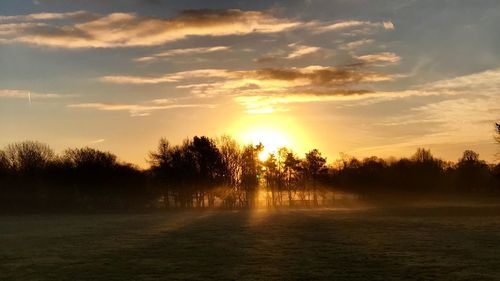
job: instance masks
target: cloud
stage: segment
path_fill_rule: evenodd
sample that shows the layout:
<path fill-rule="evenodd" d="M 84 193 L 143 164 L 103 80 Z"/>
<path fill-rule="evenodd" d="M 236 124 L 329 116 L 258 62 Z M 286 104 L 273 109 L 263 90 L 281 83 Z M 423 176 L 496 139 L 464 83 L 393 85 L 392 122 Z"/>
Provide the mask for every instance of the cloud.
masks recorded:
<path fill-rule="evenodd" d="M 229 70 L 219 69 L 201 69 L 199 70 L 192 70 L 179 72 L 156 77 L 152 76 L 115 76 L 111 75 L 102 77 L 100 81 L 121 84 L 151 84 L 168 83 L 177 82 L 188 79 L 199 78 L 205 78 L 218 77 L 222 78 L 231 76 Z"/>
<path fill-rule="evenodd" d="M 72 108 L 89 109 L 94 109 L 104 111 L 128 111 L 131 117 L 149 116 L 152 111 L 185 108 L 213 108 L 215 105 L 205 104 L 179 104 L 171 103 L 163 105 L 154 102 L 151 104 L 125 104 L 103 103 L 87 103 L 71 104 L 66 107 Z"/>
<path fill-rule="evenodd" d="M 500 91 L 500 68 L 496 69 L 493 69 L 477 73 L 457 77 L 426 84 L 424 87 L 430 89 L 428 90 L 443 92 L 458 92 L 463 93 L 468 92 L 475 91 L 480 94 L 497 95 Z"/>
<path fill-rule="evenodd" d="M 372 39 L 362 39 L 360 40 L 359 40 L 347 43 L 340 46 L 341 49 L 348 50 L 353 50 L 365 45 L 371 44 L 375 41 Z"/>
<path fill-rule="evenodd" d="M 332 30 L 339 30 L 349 28 L 359 27 L 361 26 L 372 25 L 372 23 L 371 22 L 363 21 L 358 21 L 352 20 L 350 21 L 343 21 L 339 22 L 329 25 L 323 26 L 322 29 L 323 31 Z"/>
<path fill-rule="evenodd" d="M 381 52 L 383 53 L 372 54 L 359 56 L 355 57 L 359 60 L 369 63 L 383 62 L 386 63 L 396 63 L 400 61 L 401 59 L 399 56 L 394 53 L 390 52 Z"/>
<path fill-rule="evenodd" d="M 415 111 L 425 112 L 416 119 L 423 120 L 432 116 L 438 116 L 430 120 L 435 123 L 439 122 L 443 123 L 460 122 L 461 110 L 480 119 L 475 121 L 493 121 L 500 111 L 500 96 L 496 93 L 500 93 L 500 68 L 479 73 L 424 84 L 412 89 L 401 91 L 375 91 L 327 89 L 317 90 L 310 88 L 301 91 L 300 88 L 274 92 L 258 91 L 248 92 L 233 99 L 250 113 L 259 112 L 260 109 L 266 109 L 266 112 L 272 112 L 271 109 L 283 110 L 284 105 L 321 102 L 354 102 L 358 105 L 367 105 L 392 100 L 413 97 L 420 97 L 441 96 L 446 98 L 437 105 L 418 108 L 408 115 L 407 119 L 415 120 Z M 458 105 L 451 110 L 450 104 Z M 391 120 L 390 125 L 397 121 Z"/>
<path fill-rule="evenodd" d="M 55 19 L 59 17 L 69 20 L 74 20 L 76 15 L 62 14 L 15 16 L 9 20 L 22 21 L 17 24 L 9 23 L 0 23 L 0 38 L 4 41 L 63 48 L 102 48 L 148 46 L 154 46 L 183 39 L 189 36 L 210 36 L 243 35 L 253 33 L 272 33 L 279 32 L 299 26 L 300 22 L 284 19 L 280 19 L 266 13 L 258 11 L 224 10 L 187 10 L 170 19 L 140 16 L 134 13 L 115 13 L 99 16 L 83 22 L 42 22 L 41 18 Z"/>
<path fill-rule="evenodd" d="M 7 16 L 0 16 L 0 23 L 26 22 L 41 21 L 64 20 L 72 19 L 73 20 L 90 20 L 95 19 L 98 15 L 85 11 L 74 11 L 76 12 L 58 13 L 37 13 L 25 15 Z"/>
<path fill-rule="evenodd" d="M 267 54 L 253 60 L 257 63 L 271 63 L 284 58 L 282 55 L 274 54 Z"/>
<path fill-rule="evenodd" d="M 426 125 L 428 134 L 421 135 L 414 139 L 412 144 L 416 145 L 426 143 L 439 144 L 462 143 L 469 145 L 476 142 L 493 143 L 493 124 L 498 118 L 500 111 L 500 69 L 493 69 L 486 71 L 438 81 L 422 85 L 413 90 L 415 95 L 424 96 L 441 96 L 439 100 L 433 99 L 422 104 L 422 102 L 399 115 L 387 117 L 376 125 L 381 130 L 385 130 L 390 127 L 409 127 Z"/>
<path fill-rule="evenodd" d="M 390 75 L 379 73 L 363 71 L 356 69 L 334 67 L 312 66 L 301 68 L 267 68 L 249 72 L 242 72 L 242 76 L 259 80 L 269 80 L 293 82 L 299 85 L 307 85 L 331 87 L 334 86 L 343 86 L 355 83 L 366 82 L 374 82 L 391 80 L 392 79 Z"/>
<path fill-rule="evenodd" d="M 27 99 L 31 98 L 32 99 L 52 99 L 57 98 L 66 97 L 68 96 L 63 96 L 59 94 L 49 93 L 41 93 L 33 92 L 25 90 L 7 89 L 0 89 L 0 98 L 22 98 Z"/>
<path fill-rule="evenodd" d="M 148 62 L 156 60 L 167 57 L 171 57 L 175 56 L 186 55 L 203 54 L 217 52 L 230 50 L 230 47 L 224 46 L 216 46 L 212 47 L 202 47 L 194 48 L 176 49 L 168 50 L 166 51 L 135 59 L 136 61 L 143 62 Z"/>
<path fill-rule="evenodd" d="M 312 29 L 317 33 L 333 31 L 354 30 L 364 33 L 369 33 L 377 29 L 394 30 L 394 24 L 390 21 L 377 22 L 354 20 L 346 20 L 344 21 L 339 21 L 332 24 L 315 24 L 311 25 Z"/>
<path fill-rule="evenodd" d="M 224 69 L 203 69 L 179 72 L 156 77 L 140 76 L 106 76 L 101 78 L 102 81 L 107 82 L 123 84 L 152 84 L 180 82 L 184 80 L 196 78 L 220 78 L 225 79 L 227 85 L 244 85 L 253 84 L 257 85 L 264 84 L 271 82 L 278 83 L 286 83 L 292 85 L 301 85 L 336 86 L 362 82 L 375 82 L 391 80 L 391 75 L 373 72 L 361 71 L 354 69 L 335 67 L 309 66 L 301 68 L 266 68 L 255 70 L 238 70 L 232 71 Z"/>
<path fill-rule="evenodd" d="M 234 97 L 236 102 L 246 107 L 248 112 L 264 111 L 269 112 L 272 107 L 277 104 L 302 102 L 335 100 L 356 99 L 370 91 L 349 88 L 353 86 L 392 80 L 398 76 L 365 70 L 362 64 L 353 67 L 333 67 L 315 66 L 283 68 L 265 68 L 253 70 L 204 69 L 172 73 L 156 77 L 130 76 L 107 76 L 102 78 L 103 81 L 124 84 L 143 84 L 176 83 L 176 88 L 186 90 L 196 97 Z M 249 104 L 253 101 L 257 101 L 254 106 Z"/>
<path fill-rule="evenodd" d="M 293 60 L 301 58 L 307 56 L 315 54 L 319 54 L 326 58 L 326 54 L 324 49 L 319 47 L 313 46 L 302 45 L 295 43 L 293 43 L 288 45 L 289 48 L 291 48 L 291 51 L 287 53 L 286 51 L 282 50 L 273 53 L 269 53 L 258 58 L 253 61 L 260 63 L 269 63 L 274 62 L 278 60 Z"/>
<path fill-rule="evenodd" d="M 384 29 L 389 30 L 394 30 L 395 28 L 394 24 L 390 21 L 384 21 L 383 24 Z"/>
<path fill-rule="evenodd" d="M 358 99 L 363 99 L 367 96 L 374 94 L 370 91 L 358 90 L 336 90 L 338 91 L 320 92 L 306 92 L 286 93 L 266 95 L 250 95 L 238 96 L 234 98 L 234 101 L 244 107 L 246 113 L 259 114 L 272 113 L 278 111 L 288 111 L 289 109 L 283 106 L 291 104 L 326 102 L 339 101 L 350 101 Z"/>
<path fill-rule="evenodd" d="M 105 139 L 96 139 L 98 140 L 94 140 L 89 143 L 91 144 L 96 144 L 101 143 L 105 141 Z"/>
<path fill-rule="evenodd" d="M 284 58 L 289 59 L 295 59 L 308 55 L 319 52 L 321 49 L 322 48 L 311 46 L 307 46 L 292 44 L 291 46 L 295 49 L 289 54 Z"/>

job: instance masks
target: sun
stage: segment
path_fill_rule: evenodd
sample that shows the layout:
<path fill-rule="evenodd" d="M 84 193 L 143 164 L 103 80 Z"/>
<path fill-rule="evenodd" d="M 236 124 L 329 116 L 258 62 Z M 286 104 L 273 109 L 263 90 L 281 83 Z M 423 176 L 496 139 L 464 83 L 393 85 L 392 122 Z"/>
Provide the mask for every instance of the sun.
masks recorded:
<path fill-rule="evenodd" d="M 265 147 L 259 155 L 259 160 L 264 161 L 268 158 L 269 154 L 275 154 L 280 148 L 285 147 L 293 150 L 297 153 L 302 153 L 307 142 L 306 134 L 300 128 L 294 120 L 288 117 L 263 115 L 249 115 L 241 118 L 234 124 L 230 131 L 231 135 L 235 136 L 238 140 L 244 144 L 251 144 L 256 145 L 260 143 Z"/>
<path fill-rule="evenodd" d="M 245 143 L 257 144 L 261 143 L 264 147 L 263 151 L 259 155 L 259 160 L 264 161 L 268 158 L 269 154 L 275 154 L 279 148 L 286 147 L 290 147 L 291 145 L 290 137 L 286 135 L 287 134 L 276 129 L 270 128 L 263 127 L 259 128 L 253 128 L 243 133 L 243 139 Z"/>

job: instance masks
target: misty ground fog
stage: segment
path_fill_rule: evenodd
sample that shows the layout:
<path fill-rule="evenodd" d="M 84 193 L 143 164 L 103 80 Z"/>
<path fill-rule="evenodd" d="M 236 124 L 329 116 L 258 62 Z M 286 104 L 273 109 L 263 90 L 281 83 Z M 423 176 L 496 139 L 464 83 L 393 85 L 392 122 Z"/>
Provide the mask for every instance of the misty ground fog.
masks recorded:
<path fill-rule="evenodd" d="M 500 247 L 500 206 L 439 207 L 426 207 L 397 208 L 285 210 L 191 211 L 152 214 L 58 215 L 0 216 L 0 280 L 121 280 L 125 279 L 158 280 L 186 279 L 193 280 L 253 280 L 257 279 L 278 280 L 328 279 L 369 280 L 417 279 L 432 280 L 495 280 L 500 273 L 497 264 L 497 251 Z"/>

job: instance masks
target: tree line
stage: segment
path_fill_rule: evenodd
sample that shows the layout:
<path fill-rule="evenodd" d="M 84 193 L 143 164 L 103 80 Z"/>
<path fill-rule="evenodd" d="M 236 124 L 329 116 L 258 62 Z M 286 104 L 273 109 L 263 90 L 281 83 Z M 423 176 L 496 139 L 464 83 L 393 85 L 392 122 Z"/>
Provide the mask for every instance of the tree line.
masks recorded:
<path fill-rule="evenodd" d="M 467 149 L 456 163 L 447 162 L 433 156 L 430 150 L 419 148 L 412 157 L 397 159 L 384 159 L 376 157 L 361 159 L 344 155 L 337 161 L 327 164 L 327 159 L 315 148 L 301 157 L 288 148 L 282 148 L 262 162 L 258 156 L 264 149 L 263 145 L 241 145 L 229 136 L 214 139 L 203 136 L 197 136 L 173 146 L 165 139 L 160 140 L 157 147 L 148 156 L 150 168 L 144 170 L 130 164 L 118 161 L 116 155 L 89 147 L 68 149 L 57 155 L 48 145 L 35 141 L 27 141 L 9 144 L 0 150 L 0 211 L 127 210 L 148 209 L 201 208 L 309 207 L 339 205 L 339 194 L 354 200 L 365 200 L 380 202 L 387 200 L 443 198 L 479 198 L 500 199 L 500 164 L 494 165 L 481 160 L 476 152 Z M 496 123 L 497 139 L 500 144 L 500 125 Z"/>

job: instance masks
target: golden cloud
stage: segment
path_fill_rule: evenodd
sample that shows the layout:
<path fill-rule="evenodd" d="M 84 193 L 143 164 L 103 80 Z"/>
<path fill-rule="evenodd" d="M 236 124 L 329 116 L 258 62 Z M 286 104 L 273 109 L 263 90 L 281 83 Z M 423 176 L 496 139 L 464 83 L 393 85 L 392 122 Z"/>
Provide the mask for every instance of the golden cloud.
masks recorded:
<path fill-rule="evenodd" d="M 490 123 L 494 120 L 493 115 L 497 113 L 500 109 L 499 97 L 497 94 L 500 90 L 500 69 L 494 69 L 478 73 L 439 81 L 422 85 L 414 89 L 402 91 L 374 91 L 352 90 L 316 90 L 301 91 L 298 89 L 295 91 L 283 91 L 278 93 L 260 92 L 250 92 L 246 94 L 235 97 L 234 100 L 245 108 L 248 113 L 255 113 L 272 112 L 273 110 L 283 110 L 283 106 L 289 104 L 320 102 L 345 101 L 357 101 L 366 104 L 371 104 L 384 101 L 419 96 L 419 97 L 434 96 L 449 96 L 453 99 L 440 102 L 435 106 L 429 105 L 414 110 L 424 111 L 429 113 L 425 116 L 438 116 L 433 121 L 452 123 L 452 118 L 445 117 L 452 113 L 444 105 L 451 103 L 462 103 L 464 106 L 454 107 L 458 109 L 453 116 L 458 117 L 459 110 L 466 110 L 473 116 L 474 110 L 483 111 L 488 111 Z M 482 109 L 477 106 L 477 103 L 481 105 Z M 258 111 L 261 109 L 265 109 L 265 111 Z M 464 97 L 459 99 L 456 97 Z"/>
<path fill-rule="evenodd" d="M 78 23 L 52 22 L 40 22 L 45 19 L 65 19 L 69 20 L 84 19 L 83 12 L 79 12 L 63 14 L 35 14 L 24 16 L 16 16 L 4 18 L 8 23 L 0 23 L 0 42 L 18 42 L 37 45 L 66 48 L 101 48 L 147 46 L 153 46 L 183 39 L 189 36 L 210 36 L 243 35 L 251 33 L 274 33 L 297 27 L 300 23 L 296 21 L 277 18 L 267 13 L 256 11 L 226 10 L 189 10 L 181 13 L 176 17 L 169 19 L 140 16 L 134 13 L 114 13 L 102 16 L 90 17 L 86 21 Z M 15 21 L 21 23 L 11 23 Z"/>
<path fill-rule="evenodd" d="M 366 82 L 375 82 L 391 80 L 391 75 L 373 72 L 361 71 L 351 68 L 346 68 L 315 66 L 309 66 L 302 68 L 266 68 L 255 70 L 240 70 L 232 71 L 224 69 L 203 69 L 179 72 L 156 77 L 140 76 L 106 76 L 101 78 L 101 81 L 124 84 L 151 84 L 180 82 L 184 80 L 196 78 L 222 78 L 225 82 L 226 86 L 231 85 L 244 85 L 253 84 L 258 85 L 272 83 L 283 83 L 296 86 L 300 85 L 304 86 L 308 85 L 319 86 L 342 86 L 355 83 Z"/>
<path fill-rule="evenodd" d="M 238 70 L 232 71 L 224 69 L 202 69 L 172 73 L 156 77 L 132 76 L 104 76 L 101 81 L 124 84 L 144 84 L 177 83 L 176 88 L 188 90 L 192 94 L 199 97 L 221 97 L 234 96 L 236 102 L 246 107 L 249 112 L 262 112 L 264 108 L 272 108 L 274 104 L 347 99 L 355 99 L 370 92 L 362 90 L 349 90 L 350 86 L 365 83 L 373 83 L 391 80 L 396 76 L 359 69 L 364 65 L 352 67 L 334 67 L 312 66 L 300 68 L 266 68 L 254 70 Z"/>

